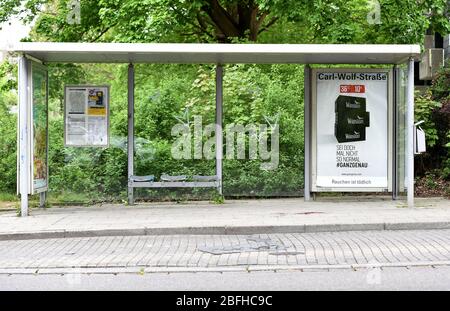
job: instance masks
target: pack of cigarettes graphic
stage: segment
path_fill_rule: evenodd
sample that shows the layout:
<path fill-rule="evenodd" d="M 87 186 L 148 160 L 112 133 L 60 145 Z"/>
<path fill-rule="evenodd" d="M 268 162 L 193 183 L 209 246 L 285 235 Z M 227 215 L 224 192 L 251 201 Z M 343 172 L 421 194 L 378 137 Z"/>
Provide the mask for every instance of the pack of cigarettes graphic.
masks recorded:
<path fill-rule="evenodd" d="M 370 127 L 370 114 L 366 110 L 366 98 L 339 95 L 335 102 L 335 137 L 339 143 L 362 141 L 366 141 L 366 127 Z"/>

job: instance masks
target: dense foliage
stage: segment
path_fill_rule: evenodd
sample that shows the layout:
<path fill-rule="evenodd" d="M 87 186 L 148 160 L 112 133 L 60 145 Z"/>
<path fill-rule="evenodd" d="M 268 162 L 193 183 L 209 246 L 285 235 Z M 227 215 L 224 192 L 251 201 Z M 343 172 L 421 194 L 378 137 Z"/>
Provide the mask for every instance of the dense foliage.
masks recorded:
<path fill-rule="evenodd" d="M 16 139 L 17 135 L 16 128 L 16 116 L 11 113 L 11 109 L 16 106 L 16 97 L 14 93 L 9 90 L 15 86 L 13 74 L 15 70 L 13 66 L 5 62 L 0 67 L 0 134 L 0 187 L 0 191 L 14 193 L 16 185 Z"/>
<path fill-rule="evenodd" d="M 431 149 L 430 153 L 434 155 L 436 161 L 434 167 L 441 170 L 441 176 L 447 179 L 450 179 L 450 59 L 439 73 L 433 82 L 431 89 L 432 99 L 441 103 L 439 106 L 432 110 L 432 119 L 436 126 L 437 139 L 435 148 Z"/>
<path fill-rule="evenodd" d="M 379 0 L 323 0 L 319 1 L 277 0 L 196 0 L 192 1 L 174 0 L 81 0 L 80 23 L 69 23 L 75 1 L 63 0 L 0 0 L 0 23 L 18 15 L 25 21 L 36 21 L 27 41 L 95 42 L 245 42 L 272 43 L 421 43 L 426 30 L 450 33 L 447 0 Z M 83 193 L 93 198 L 125 198 L 127 165 L 126 158 L 127 112 L 126 65 L 70 65 L 49 65 L 50 104 L 50 151 L 50 187 L 53 193 Z M 224 86 L 224 124 L 239 123 L 264 123 L 278 116 L 280 129 L 280 156 L 278 168 L 272 171 L 260 170 L 260 160 L 224 160 L 224 189 L 226 195 L 297 195 L 303 186 L 303 66 L 289 65 L 229 65 L 225 67 Z M 214 174 L 214 160 L 174 160 L 171 155 L 171 147 L 174 140 L 171 134 L 171 127 L 188 116 L 202 116 L 204 126 L 214 121 L 214 68 L 210 66 L 138 65 L 136 69 L 136 173 L 141 175 L 182 174 Z M 75 83 L 111 84 L 111 146 L 107 148 L 68 148 L 63 146 L 63 85 Z M 16 77 L 14 64 L 4 63 L 0 69 L 0 192 L 14 192 L 16 168 L 16 115 L 10 111 L 17 101 L 14 92 Z M 430 137 L 429 148 L 439 148 L 439 163 L 445 163 L 444 174 L 450 175 L 448 149 L 448 125 L 443 125 L 435 112 L 448 109 L 448 92 L 449 78 L 447 69 L 435 82 L 429 96 L 418 100 L 418 115 L 431 121 L 426 129 Z M 139 195 L 155 197 L 156 192 L 142 191 Z M 197 196 L 201 191 L 192 191 Z M 160 191 L 160 195 L 171 195 Z"/>
<path fill-rule="evenodd" d="M 13 15 L 19 15 L 26 21 L 36 20 L 33 38 L 46 39 L 52 41 L 90 41 L 145 42 L 208 42 L 213 41 L 228 42 L 238 39 L 261 42 L 332 43 L 412 43 L 420 42 L 427 29 L 445 34 L 450 31 L 447 0 L 322 0 L 318 1 L 302 0 L 157 0 L 82 0 L 0 0 L 0 23 L 7 20 Z M 67 20 L 73 13 L 72 6 L 81 3 L 80 23 L 68 24 Z"/>

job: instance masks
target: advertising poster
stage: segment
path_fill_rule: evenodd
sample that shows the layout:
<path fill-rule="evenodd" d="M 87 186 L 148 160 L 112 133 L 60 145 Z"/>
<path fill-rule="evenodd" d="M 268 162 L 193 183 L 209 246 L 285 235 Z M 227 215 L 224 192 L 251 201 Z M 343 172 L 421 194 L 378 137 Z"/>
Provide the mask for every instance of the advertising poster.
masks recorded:
<path fill-rule="evenodd" d="M 65 91 L 65 146 L 108 146 L 109 142 L 108 132 L 109 121 L 108 86 L 66 86 Z"/>
<path fill-rule="evenodd" d="M 32 113 L 33 143 L 33 155 L 32 162 L 33 172 L 32 193 L 35 193 L 46 190 L 48 185 L 48 159 L 47 155 L 48 147 L 48 117 L 47 94 L 47 71 L 39 66 L 33 64 L 32 69 Z"/>
<path fill-rule="evenodd" d="M 333 70 L 316 71 L 316 109 L 315 113 L 316 135 L 316 187 L 329 188 L 388 188 L 388 86 L 389 76 L 388 72 Z"/>
<path fill-rule="evenodd" d="M 104 100 L 104 91 L 101 89 L 90 88 L 89 90 L 88 88 L 88 115 L 93 115 L 106 116 L 106 108 Z"/>

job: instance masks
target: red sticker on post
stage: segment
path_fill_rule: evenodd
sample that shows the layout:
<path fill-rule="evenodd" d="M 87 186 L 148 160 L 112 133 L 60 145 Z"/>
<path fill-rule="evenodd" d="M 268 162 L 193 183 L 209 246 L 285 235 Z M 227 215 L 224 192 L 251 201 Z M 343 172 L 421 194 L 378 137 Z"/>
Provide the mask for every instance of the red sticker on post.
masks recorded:
<path fill-rule="evenodd" d="M 365 85 L 340 85 L 340 93 L 365 93 Z"/>

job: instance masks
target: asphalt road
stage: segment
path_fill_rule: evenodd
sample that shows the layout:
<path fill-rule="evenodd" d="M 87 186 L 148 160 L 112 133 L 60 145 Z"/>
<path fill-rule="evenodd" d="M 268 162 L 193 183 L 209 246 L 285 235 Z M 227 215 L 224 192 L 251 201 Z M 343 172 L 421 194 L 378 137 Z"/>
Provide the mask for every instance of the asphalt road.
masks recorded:
<path fill-rule="evenodd" d="M 224 290 L 238 291 L 245 290 L 266 290 L 270 291 L 287 290 L 389 290 L 450 290 L 450 267 L 415 267 L 413 268 L 389 268 L 353 271 L 348 269 L 326 271 L 322 270 L 305 272 L 298 271 L 260 272 L 230 272 L 218 273 L 214 272 L 194 273 L 168 273 L 132 274 L 77 274 L 55 275 L 0 275 L 0 290 L 4 291 L 17 290 L 137 290 L 173 290 L 178 291 L 197 290 L 201 291 Z"/>

